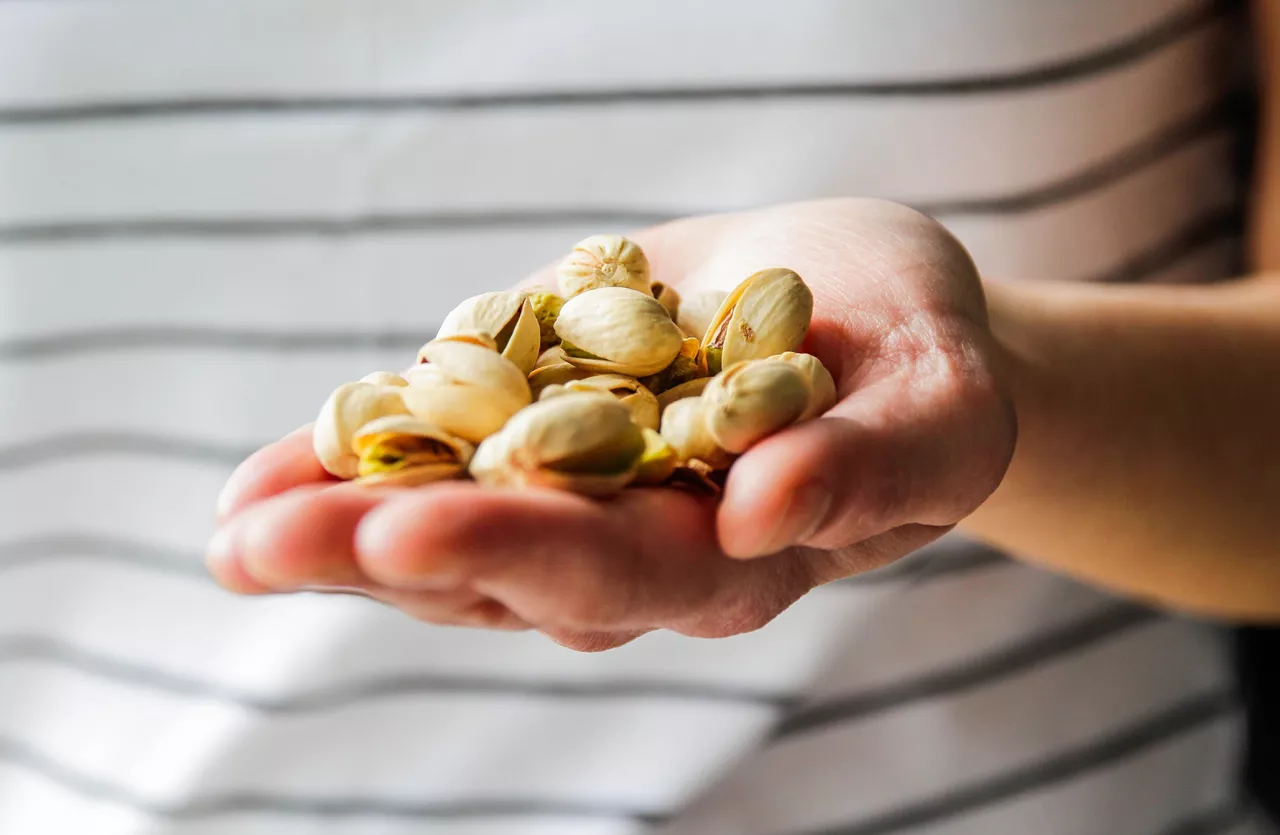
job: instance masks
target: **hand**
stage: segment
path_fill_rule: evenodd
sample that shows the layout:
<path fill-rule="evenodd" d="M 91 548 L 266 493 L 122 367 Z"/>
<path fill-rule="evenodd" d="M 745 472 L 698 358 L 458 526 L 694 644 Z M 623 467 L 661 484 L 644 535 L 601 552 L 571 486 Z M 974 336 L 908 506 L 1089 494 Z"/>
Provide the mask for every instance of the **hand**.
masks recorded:
<path fill-rule="evenodd" d="M 688 293 L 707 287 L 729 288 L 753 271 L 768 266 L 790 266 L 806 279 L 815 294 L 815 315 L 805 349 L 819 356 L 835 377 L 841 399 L 827 415 L 767 439 L 735 462 L 720 503 L 668 488 L 633 489 L 605 503 L 550 491 L 516 492 L 451 481 L 411 490 L 372 490 L 330 481 L 312 454 L 306 427 L 255 454 L 234 473 L 220 498 L 221 527 L 209 549 L 209 568 L 225 587 L 246 594 L 318 588 L 358 590 L 432 623 L 535 629 L 579 651 L 607 649 L 659 627 L 693 636 L 720 637 L 760 628 L 813 587 L 891 562 L 941 535 L 983 502 L 999 483 L 1012 456 L 1016 432 L 1012 405 L 1001 379 L 979 278 L 964 249 L 936 222 L 902 207 L 878 201 L 840 200 L 680 221 L 634 235 L 649 255 L 654 277 Z"/>

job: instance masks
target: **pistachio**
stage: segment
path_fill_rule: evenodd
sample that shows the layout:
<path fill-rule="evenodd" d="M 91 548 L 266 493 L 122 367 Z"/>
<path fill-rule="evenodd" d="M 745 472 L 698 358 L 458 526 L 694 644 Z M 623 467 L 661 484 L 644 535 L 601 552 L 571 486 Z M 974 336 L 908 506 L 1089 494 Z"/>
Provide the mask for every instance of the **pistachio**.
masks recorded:
<path fill-rule="evenodd" d="M 660 411 L 664 411 L 671 404 L 682 399 L 699 397 L 702 393 L 712 378 L 708 377 L 700 377 L 672 387 L 657 396 Z"/>
<path fill-rule="evenodd" d="M 472 445 L 439 429 L 426 421 L 406 415 L 394 415 L 377 419 L 367 424 L 355 434 L 352 440 L 352 450 L 359 457 L 357 484 L 411 486 L 455 477 L 463 473 L 474 451 Z"/>
<path fill-rule="evenodd" d="M 705 410 L 705 428 L 717 445 L 730 452 L 740 453 L 764 438 L 796 422 L 805 412 L 810 401 L 810 388 L 804 373 L 793 364 L 775 359 L 761 359 L 737 363 L 710 381 L 700 398 Z M 683 402 L 678 400 L 668 411 Z"/>
<path fill-rule="evenodd" d="M 732 457 L 721 448 L 707 430 L 705 404 L 702 398 L 685 398 L 672 403 L 663 411 L 661 419 L 661 435 L 675 451 L 682 466 L 687 466 L 690 461 L 700 461 L 714 469 L 720 469 L 728 466 Z"/>
<path fill-rule="evenodd" d="M 816 357 L 807 353 L 785 352 L 778 355 L 776 359 L 792 364 L 804 374 L 810 390 L 810 401 L 805 411 L 796 422 L 801 422 L 822 414 L 832 407 L 838 399 L 834 381 L 830 373 Z"/>
<path fill-rule="evenodd" d="M 712 375 L 740 361 L 763 358 L 798 349 L 805 335 L 812 317 L 813 299 L 811 291 L 794 271 L 783 268 L 768 268 L 752 274 L 728 295 L 709 324 L 702 340 L 703 364 Z"/>
<path fill-rule="evenodd" d="M 580 294 L 566 301 L 555 325 L 567 361 L 580 367 L 602 372 L 620 373 L 638 377 L 654 374 L 667 367 L 680 351 L 684 337 L 661 305 L 651 296 L 621 287 L 610 287 Z"/>
<path fill-rule="evenodd" d="M 652 282 L 651 287 L 651 292 L 654 297 L 667 311 L 672 321 L 677 321 L 681 298 L 680 294 L 673 288 L 661 282 Z"/>
<path fill-rule="evenodd" d="M 371 373 L 361 378 L 360 382 L 370 383 L 378 385 L 402 387 L 408 385 L 407 381 L 400 375 L 390 372 L 381 371 Z"/>
<path fill-rule="evenodd" d="M 664 483 L 672 474 L 678 464 L 678 457 L 676 452 L 658 432 L 649 428 L 642 428 L 645 447 L 636 471 L 634 483 L 644 485 L 652 485 Z"/>
<path fill-rule="evenodd" d="M 691 337 L 683 340 L 680 351 L 668 366 L 656 374 L 643 378 L 641 382 L 653 392 L 658 393 L 698 378 L 708 376 L 705 369 L 701 364 L 700 359 L 699 340 Z"/>
<path fill-rule="evenodd" d="M 580 241 L 558 267 L 557 274 L 561 294 L 566 300 L 589 290 L 611 287 L 625 287 L 650 296 L 649 264 L 643 250 L 635 243 L 620 235 L 603 234 L 592 236 Z"/>
<path fill-rule="evenodd" d="M 597 372 L 581 368 L 563 361 L 558 363 L 537 368 L 530 374 L 528 380 L 534 402 L 537 401 L 547 387 L 562 385 L 576 380 L 580 380 L 597 375 Z"/>
<path fill-rule="evenodd" d="M 408 410 L 401 393 L 406 389 L 363 382 L 354 382 L 341 385 L 331 393 L 322 407 L 313 428 L 313 448 L 317 458 L 326 471 L 339 478 L 352 480 L 358 473 L 358 457 L 351 449 L 352 436 L 366 424 L 384 416 L 406 414 Z"/>
<path fill-rule="evenodd" d="M 527 374 L 533 367 L 539 352 L 540 338 L 539 321 L 527 296 L 518 290 L 486 293 L 466 299 L 447 315 L 438 332 L 437 338 L 466 334 L 482 333 L 492 337 L 499 352 Z"/>
<path fill-rule="evenodd" d="M 403 400 L 410 413 L 448 433 L 476 444 L 500 429 L 505 422 L 533 400 L 524 374 L 511 361 L 492 351 L 464 341 L 437 339 L 424 346 L 419 355 L 424 362 L 404 374 L 410 385 L 403 390 Z"/>
<path fill-rule="evenodd" d="M 552 365 L 561 364 L 566 362 L 561 345 L 557 341 L 557 344 L 541 352 L 534 366 L 534 371 L 540 368 Z"/>
<path fill-rule="evenodd" d="M 645 451 L 645 439 L 641 429 L 632 420 L 629 411 L 613 397 L 594 393 L 574 392 L 540 401 L 521 411 L 498 433 L 488 438 L 481 444 L 471 462 L 471 473 L 476 480 L 486 485 L 550 487 L 595 496 L 609 495 L 625 487 L 634 477 Z"/>
<path fill-rule="evenodd" d="M 540 333 L 539 351 L 544 353 L 553 346 L 558 345 L 559 339 L 554 330 L 554 325 L 564 301 L 561 297 L 553 293 L 545 291 L 537 291 L 529 294 L 529 301 L 539 327 Z"/>
<path fill-rule="evenodd" d="M 543 400 L 573 392 L 594 392 L 612 394 L 631 412 L 633 421 L 641 427 L 657 431 L 659 423 L 659 410 L 657 398 L 636 379 L 623 375 L 611 374 L 589 376 L 544 386 L 539 393 L 539 399 Z"/>
<path fill-rule="evenodd" d="M 728 295 L 724 290 L 704 290 L 682 299 L 678 312 L 677 323 L 684 333 L 700 340 L 706 332 L 711 321 Z"/>

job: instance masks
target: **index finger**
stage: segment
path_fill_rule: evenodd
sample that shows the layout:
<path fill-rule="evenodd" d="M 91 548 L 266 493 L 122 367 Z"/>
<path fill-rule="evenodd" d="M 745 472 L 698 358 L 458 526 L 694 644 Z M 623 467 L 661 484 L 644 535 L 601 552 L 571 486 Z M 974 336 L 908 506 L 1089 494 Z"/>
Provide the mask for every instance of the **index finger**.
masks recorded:
<path fill-rule="evenodd" d="M 252 454 L 235 469 L 220 493 L 217 502 L 217 520 L 221 523 L 248 505 L 279 494 L 299 486 L 313 483 L 336 482 L 335 478 L 324 469 L 315 455 L 312 444 L 312 424 L 307 424 Z"/>

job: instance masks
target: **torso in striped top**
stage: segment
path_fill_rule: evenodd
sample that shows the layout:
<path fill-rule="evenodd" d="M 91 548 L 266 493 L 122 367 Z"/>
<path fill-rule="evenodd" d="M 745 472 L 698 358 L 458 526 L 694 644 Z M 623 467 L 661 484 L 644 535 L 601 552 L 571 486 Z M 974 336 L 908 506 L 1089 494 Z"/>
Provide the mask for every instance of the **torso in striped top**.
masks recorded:
<path fill-rule="evenodd" d="M 715 642 L 657 633 L 604 656 L 576 655 L 536 636 L 430 628 L 362 599 L 308 596 L 237 600 L 213 587 L 198 564 L 216 492 L 233 464 L 255 446 L 293 427 L 335 383 L 402 362 L 461 297 L 509 284 L 585 235 L 685 214 L 836 195 L 887 196 L 931 211 L 958 233 L 990 278 L 1192 282 L 1226 276 L 1236 259 L 1239 194 L 1232 91 L 1241 42 L 1232 5 L 1184 0 L 793 0 L 787 3 L 388 2 L 271 0 L 233 4 L 0 3 L 0 831 L 7 833 L 597 835 L 810 835 L 1138 835 L 1255 831 L 1235 805 L 1239 723 L 1223 641 L 1210 627 L 1157 614 L 952 539 L 880 572 L 817 590 L 761 632 Z"/>

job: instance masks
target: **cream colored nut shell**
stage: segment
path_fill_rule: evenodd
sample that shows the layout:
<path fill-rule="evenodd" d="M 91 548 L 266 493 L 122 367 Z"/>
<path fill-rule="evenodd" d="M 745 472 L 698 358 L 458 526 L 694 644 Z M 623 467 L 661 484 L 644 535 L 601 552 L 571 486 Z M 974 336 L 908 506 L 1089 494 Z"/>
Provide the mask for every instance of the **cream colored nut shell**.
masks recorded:
<path fill-rule="evenodd" d="M 502 355 L 511 361 L 526 374 L 534 367 L 540 349 L 540 330 L 537 319 L 526 295 L 518 291 L 503 291 L 482 294 L 466 299 L 445 317 L 436 338 L 479 332 L 496 339 L 514 320 L 515 324 L 505 345 L 500 347 Z"/>
<path fill-rule="evenodd" d="M 369 383 L 379 385 L 402 387 L 408 385 L 407 381 L 400 375 L 391 372 L 381 371 L 371 373 L 360 379 L 360 382 Z"/>
<path fill-rule="evenodd" d="M 454 435 L 425 420 L 409 414 L 387 415 L 367 423 L 353 435 L 351 446 L 357 457 L 362 456 L 368 448 L 383 438 L 389 436 L 401 436 L 424 437 L 440 443 L 450 449 L 456 461 L 465 466 L 470 460 L 476 448 L 464 439 Z"/>
<path fill-rule="evenodd" d="M 707 430 L 703 400 L 699 398 L 686 398 L 670 403 L 661 415 L 661 435 L 676 452 L 680 462 L 684 464 L 692 460 L 701 461 L 716 469 L 729 465 L 730 457 L 717 443 Z"/>
<path fill-rule="evenodd" d="M 656 300 L 664 307 L 673 321 L 678 321 L 679 308 L 681 304 L 681 296 L 675 289 L 665 283 L 655 282 L 651 284 L 651 291 Z"/>
<path fill-rule="evenodd" d="M 792 364 L 804 374 L 810 389 L 810 399 L 806 409 L 797 422 L 802 422 L 823 414 L 836 403 L 837 395 L 835 384 L 831 374 L 819 360 L 811 354 L 792 352 L 785 352 L 778 355 L 776 359 Z"/>
<path fill-rule="evenodd" d="M 686 335 L 699 339 L 704 336 L 712 320 L 729 293 L 725 290 L 705 290 L 690 295 L 682 299 L 678 311 L 677 323 Z"/>
<path fill-rule="evenodd" d="M 560 385 L 598 375 L 598 372 L 578 367 L 564 361 L 557 363 L 536 368 L 529 376 L 528 380 L 534 401 L 539 400 L 543 391 L 550 386 Z"/>
<path fill-rule="evenodd" d="M 615 374 L 603 374 L 590 376 L 544 387 L 539 396 L 539 400 L 575 392 L 590 392 L 611 394 L 631 412 L 633 421 L 639 426 L 656 431 L 659 425 L 659 408 L 657 398 L 637 380 L 628 376 Z"/>
<path fill-rule="evenodd" d="M 352 440 L 356 432 L 372 421 L 385 416 L 405 414 L 409 411 L 400 394 L 407 389 L 360 382 L 352 382 L 340 386 L 332 392 L 323 405 L 313 427 L 313 448 L 317 458 L 326 471 L 339 478 L 350 479 L 356 477 L 359 458 L 352 448 Z"/>
<path fill-rule="evenodd" d="M 683 383 L 665 391 L 657 396 L 660 412 L 675 402 L 682 399 L 699 397 L 702 393 L 712 378 L 708 377 L 702 377 Z"/>
<path fill-rule="evenodd" d="M 705 412 L 705 428 L 718 446 L 732 453 L 741 453 L 764 438 L 796 422 L 805 411 L 810 399 L 809 385 L 802 371 L 792 364 L 774 359 L 763 359 L 736 364 L 711 380 L 701 397 Z"/>
<path fill-rule="evenodd" d="M 565 361 L 562 347 L 558 344 L 543 351 L 538 357 L 533 370 L 535 371 L 541 368 L 564 363 Z"/>
<path fill-rule="evenodd" d="M 618 235 L 603 234 L 589 237 L 579 242 L 558 267 L 557 275 L 561 296 L 567 300 L 580 293 L 606 287 L 624 287 L 649 295 L 651 291 L 648 261 L 642 249 L 629 239 Z"/>
<path fill-rule="evenodd" d="M 794 271 L 783 268 L 769 268 L 751 275 L 729 294 L 709 324 L 702 338 L 703 354 L 721 341 L 721 369 L 726 369 L 738 362 L 769 357 L 788 351 L 794 351 L 801 345 L 812 318 L 813 296 L 806 284 Z"/>
<path fill-rule="evenodd" d="M 429 361 L 404 373 L 410 385 L 401 391 L 408 411 L 450 433 L 473 443 L 478 443 L 500 429 L 509 418 L 533 400 L 524 374 L 511 362 L 497 353 L 468 343 L 437 339 L 422 348 L 421 356 Z"/>
<path fill-rule="evenodd" d="M 645 446 L 642 430 L 632 422 L 630 412 L 610 395 L 575 392 L 541 401 L 521 411 L 498 433 L 485 440 L 477 450 L 470 467 L 472 476 L 481 483 L 494 486 L 549 487 L 590 495 L 608 495 L 625 487 L 633 478 Z M 572 473 L 563 469 L 570 460 L 576 465 Z"/>
<path fill-rule="evenodd" d="M 564 341 L 601 359 L 576 358 L 566 351 L 565 360 L 580 367 L 602 372 L 618 373 L 639 377 L 656 373 L 666 367 L 679 353 L 684 336 L 661 305 L 651 296 L 620 287 L 612 287 L 584 293 L 567 300 L 556 322 L 556 332 Z"/>

